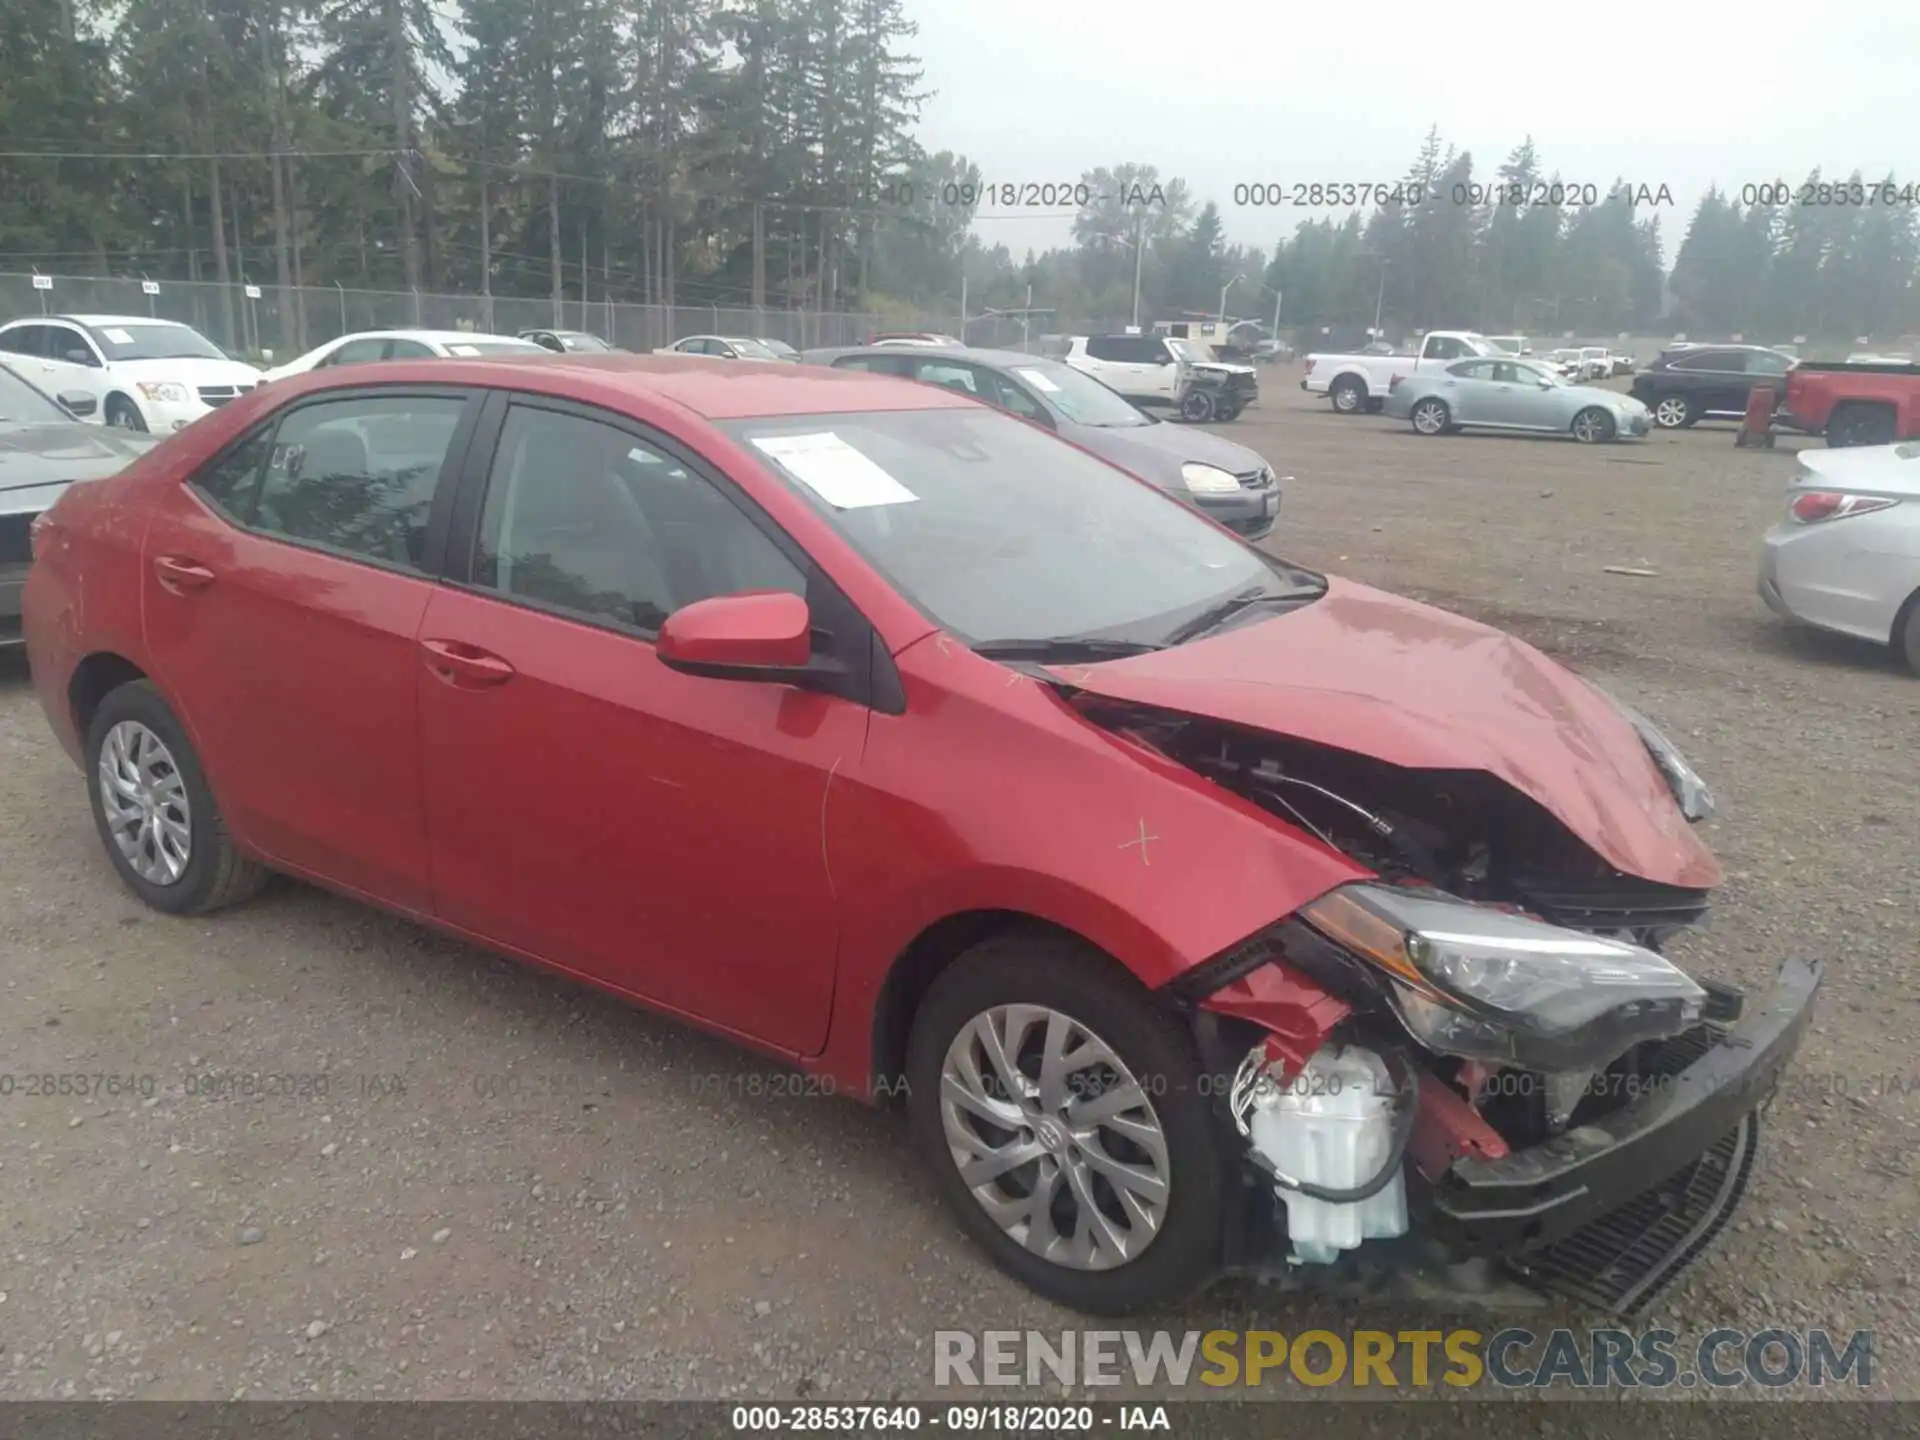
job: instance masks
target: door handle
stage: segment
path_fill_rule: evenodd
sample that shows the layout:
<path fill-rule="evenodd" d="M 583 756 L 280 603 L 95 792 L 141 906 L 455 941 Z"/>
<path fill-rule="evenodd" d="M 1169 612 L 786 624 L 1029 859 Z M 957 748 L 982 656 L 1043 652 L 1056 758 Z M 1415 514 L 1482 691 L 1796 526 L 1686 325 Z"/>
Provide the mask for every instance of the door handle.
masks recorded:
<path fill-rule="evenodd" d="M 428 670 L 445 683 L 463 687 L 489 687 L 507 683 L 516 673 L 514 667 L 502 658 L 461 641 L 430 639 L 420 641 Z"/>
<path fill-rule="evenodd" d="M 215 576 L 213 571 L 195 561 L 179 556 L 163 555 L 155 558 L 154 567 L 159 583 L 170 592 L 179 595 L 202 589 L 213 583 Z"/>

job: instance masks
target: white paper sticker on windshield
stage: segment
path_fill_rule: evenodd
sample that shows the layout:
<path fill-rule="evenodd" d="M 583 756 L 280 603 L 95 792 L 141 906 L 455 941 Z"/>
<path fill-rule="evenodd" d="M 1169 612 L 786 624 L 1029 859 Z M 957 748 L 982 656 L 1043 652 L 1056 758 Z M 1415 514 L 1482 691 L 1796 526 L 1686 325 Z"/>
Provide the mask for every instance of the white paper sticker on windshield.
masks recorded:
<path fill-rule="evenodd" d="M 830 431 L 812 434 L 758 438 L 752 442 L 834 508 L 843 510 L 912 502 L 918 498 L 873 461 Z"/>
<path fill-rule="evenodd" d="M 450 355 L 469 357 L 476 357 L 481 353 L 476 346 L 464 344 L 449 344 L 447 348 Z"/>
<path fill-rule="evenodd" d="M 1060 388 L 1048 377 L 1044 373 L 1037 370 L 1025 368 L 1016 368 L 1014 372 L 1043 392 L 1058 393 Z"/>
<path fill-rule="evenodd" d="M 107 339 L 116 345 L 131 345 L 136 343 L 133 335 L 128 331 L 122 328 L 105 328 L 102 332 Z"/>

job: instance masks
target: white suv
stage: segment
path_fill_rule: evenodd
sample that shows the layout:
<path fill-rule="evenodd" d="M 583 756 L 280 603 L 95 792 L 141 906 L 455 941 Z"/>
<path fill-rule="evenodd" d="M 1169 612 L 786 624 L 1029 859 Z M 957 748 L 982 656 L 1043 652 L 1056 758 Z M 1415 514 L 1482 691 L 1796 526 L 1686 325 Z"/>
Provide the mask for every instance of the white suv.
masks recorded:
<path fill-rule="evenodd" d="M 97 315 L 61 315 L 17 320 L 0 327 L 0 352 L 5 352 L 11 365 L 51 395 L 86 394 L 95 402 L 84 418 L 138 432 L 171 433 L 261 383 L 258 369 L 228 357 L 218 346 L 188 325 L 146 317 Z"/>
<path fill-rule="evenodd" d="M 1064 359 L 1070 366 L 1094 378 L 1138 406 L 1175 407 L 1183 419 L 1198 422 L 1210 420 L 1230 421 L 1257 398 L 1258 375 L 1253 366 L 1218 361 L 1206 345 L 1192 340 L 1155 335 L 1073 336 Z"/>

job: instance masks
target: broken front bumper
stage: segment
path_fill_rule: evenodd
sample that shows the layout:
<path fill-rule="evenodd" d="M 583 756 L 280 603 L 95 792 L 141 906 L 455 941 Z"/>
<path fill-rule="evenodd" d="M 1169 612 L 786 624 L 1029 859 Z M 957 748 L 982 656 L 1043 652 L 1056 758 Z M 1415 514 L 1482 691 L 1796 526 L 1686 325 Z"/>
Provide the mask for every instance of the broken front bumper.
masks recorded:
<path fill-rule="evenodd" d="M 1806 1029 L 1822 977 L 1819 966 L 1794 960 L 1783 967 L 1771 991 L 1747 1010 L 1735 1028 L 1714 1036 L 1686 1066 L 1661 1077 L 1644 1097 L 1538 1146 L 1497 1159 L 1463 1158 L 1452 1164 L 1434 1183 L 1431 1216 L 1433 1233 L 1460 1252 L 1499 1258 L 1533 1282 L 1624 1314 L 1644 1306 L 1696 1256 L 1724 1223 L 1744 1192 L 1757 1138 L 1757 1112 L 1772 1093 Z"/>

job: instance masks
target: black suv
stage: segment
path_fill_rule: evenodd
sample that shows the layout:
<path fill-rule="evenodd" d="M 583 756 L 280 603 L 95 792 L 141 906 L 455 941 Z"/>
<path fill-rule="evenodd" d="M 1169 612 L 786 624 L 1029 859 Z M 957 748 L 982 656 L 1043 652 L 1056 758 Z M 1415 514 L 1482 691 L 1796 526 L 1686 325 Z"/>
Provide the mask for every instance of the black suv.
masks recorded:
<path fill-rule="evenodd" d="M 1796 361 L 1783 353 L 1760 346 L 1703 344 L 1670 349 L 1634 377 L 1630 393 L 1649 407 L 1657 424 L 1668 429 L 1689 426 L 1708 415 L 1744 416 L 1750 390 L 1770 381 L 1784 391 L 1784 376 Z"/>

